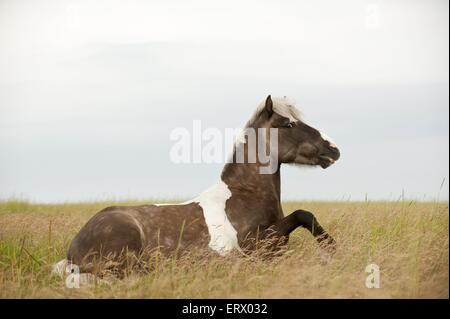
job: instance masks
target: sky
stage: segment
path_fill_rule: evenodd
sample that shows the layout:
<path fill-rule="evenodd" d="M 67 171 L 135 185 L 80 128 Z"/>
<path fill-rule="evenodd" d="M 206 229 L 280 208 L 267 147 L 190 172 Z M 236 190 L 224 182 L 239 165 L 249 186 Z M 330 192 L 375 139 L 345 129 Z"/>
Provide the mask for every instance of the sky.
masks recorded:
<path fill-rule="evenodd" d="M 259 102 L 269 94 L 292 98 L 305 115 L 305 121 L 333 138 L 341 151 L 341 159 L 328 169 L 284 165 L 282 169 L 282 199 L 289 200 L 395 200 L 402 198 L 417 200 L 448 200 L 449 158 L 449 1 L 374 1 L 209 1 L 22 1 L 0 0 L 0 199 L 16 198 L 39 202 L 60 202 L 102 200 L 191 198 L 214 183 L 220 175 L 222 164 L 175 164 L 170 161 L 171 131 L 177 127 L 191 128 L 194 120 L 201 120 L 204 126 L 222 129 L 241 127 L 251 115 Z"/>

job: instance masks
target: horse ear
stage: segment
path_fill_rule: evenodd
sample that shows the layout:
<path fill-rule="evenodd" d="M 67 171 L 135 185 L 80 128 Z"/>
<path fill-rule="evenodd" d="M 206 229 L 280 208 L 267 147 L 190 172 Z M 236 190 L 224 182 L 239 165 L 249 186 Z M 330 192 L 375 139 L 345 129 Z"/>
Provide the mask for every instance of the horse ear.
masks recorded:
<path fill-rule="evenodd" d="M 272 116 L 273 112 L 273 103 L 271 97 L 271 95 L 268 95 L 265 102 L 265 111 L 267 112 L 269 119 Z"/>

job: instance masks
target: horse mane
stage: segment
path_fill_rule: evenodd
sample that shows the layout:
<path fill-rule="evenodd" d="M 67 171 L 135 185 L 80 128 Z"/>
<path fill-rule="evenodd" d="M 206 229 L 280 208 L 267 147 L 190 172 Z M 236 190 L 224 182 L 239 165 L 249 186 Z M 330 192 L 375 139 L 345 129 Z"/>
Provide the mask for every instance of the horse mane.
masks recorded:
<path fill-rule="evenodd" d="M 295 105 L 294 101 L 290 100 L 285 96 L 283 97 L 271 97 L 273 104 L 273 111 L 278 114 L 284 117 L 288 118 L 293 122 L 297 121 L 302 120 L 303 114 Z M 246 142 L 245 135 L 246 129 L 251 128 L 263 112 L 265 108 L 265 99 L 258 104 L 256 109 L 251 117 L 240 131 L 235 140 L 236 144 L 244 143 Z M 234 154 L 232 152 L 231 156 Z"/>
<path fill-rule="evenodd" d="M 278 114 L 284 117 L 289 118 L 293 122 L 301 120 L 303 116 L 302 112 L 295 106 L 295 102 L 291 100 L 284 96 L 285 97 L 272 97 L 273 107 L 273 111 Z M 245 126 L 245 128 L 251 127 L 259 117 L 264 110 L 265 106 L 265 100 L 263 100 L 258 106 L 251 118 L 248 121 Z"/>

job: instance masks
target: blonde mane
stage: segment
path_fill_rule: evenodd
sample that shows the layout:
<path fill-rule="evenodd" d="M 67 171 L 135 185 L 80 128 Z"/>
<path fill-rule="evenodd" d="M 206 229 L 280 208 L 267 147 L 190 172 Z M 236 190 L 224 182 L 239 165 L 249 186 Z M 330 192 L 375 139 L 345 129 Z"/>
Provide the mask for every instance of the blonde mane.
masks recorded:
<path fill-rule="evenodd" d="M 294 102 L 290 100 L 286 97 L 272 97 L 273 107 L 273 111 L 281 116 L 288 118 L 293 122 L 301 120 L 303 116 L 301 111 L 296 107 Z M 254 113 L 250 119 L 244 127 L 248 127 L 252 125 L 257 119 L 263 111 L 265 107 L 265 100 L 263 100 L 258 106 Z"/>

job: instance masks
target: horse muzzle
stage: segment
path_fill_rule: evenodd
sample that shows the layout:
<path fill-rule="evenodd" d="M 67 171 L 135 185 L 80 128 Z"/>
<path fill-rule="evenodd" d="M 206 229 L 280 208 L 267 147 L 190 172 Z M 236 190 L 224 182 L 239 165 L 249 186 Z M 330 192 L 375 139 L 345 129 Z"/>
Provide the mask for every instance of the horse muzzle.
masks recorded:
<path fill-rule="evenodd" d="M 319 161 L 319 165 L 324 169 L 330 166 L 336 162 L 340 157 L 340 152 L 338 148 L 330 146 L 331 147 L 328 147 L 326 151 L 321 153 L 318 155 Z"/>

